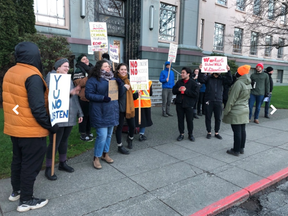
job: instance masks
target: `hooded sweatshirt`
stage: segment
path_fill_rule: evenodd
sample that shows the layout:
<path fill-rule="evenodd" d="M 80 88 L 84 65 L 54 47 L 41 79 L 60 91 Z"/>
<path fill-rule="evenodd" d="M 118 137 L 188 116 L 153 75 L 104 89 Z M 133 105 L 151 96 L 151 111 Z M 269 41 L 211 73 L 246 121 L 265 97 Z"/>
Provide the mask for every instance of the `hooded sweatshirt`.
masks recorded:
<path fill-rule="evenodd" d="M 166 65 L 169 65 L 170 63 L 168 60 L 166 63 L 165 61 L 165 67 L 163 71 L 162 70 L 160 76 L 159 80 L 162 84 L 162 88 L 165 89 L 172 89 L 174 85 L 174 73 L 171 69 L 170 71 L 170 74 L 168 82 L 167 81 L 169 70 L 169 68 L 166 68 Z M 171 68 L 172 68 L 172 64 L 171 63 Z"/>

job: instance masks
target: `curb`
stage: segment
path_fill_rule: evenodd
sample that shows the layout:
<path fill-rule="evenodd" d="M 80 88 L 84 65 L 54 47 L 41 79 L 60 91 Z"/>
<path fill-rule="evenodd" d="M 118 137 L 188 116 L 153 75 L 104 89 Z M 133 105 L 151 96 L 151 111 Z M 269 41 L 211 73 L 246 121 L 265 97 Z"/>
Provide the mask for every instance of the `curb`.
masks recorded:
<path fill-rule="evenodd" d="M 288 177 L 288 167 L 255 183 L 251 185 L 220 200 L 214 203 L 191 215 L 189 216 L 213 216 L 239 203 L 243 202 L 253 195 L 262 190 L 278 182 L 287 177 Z"/>

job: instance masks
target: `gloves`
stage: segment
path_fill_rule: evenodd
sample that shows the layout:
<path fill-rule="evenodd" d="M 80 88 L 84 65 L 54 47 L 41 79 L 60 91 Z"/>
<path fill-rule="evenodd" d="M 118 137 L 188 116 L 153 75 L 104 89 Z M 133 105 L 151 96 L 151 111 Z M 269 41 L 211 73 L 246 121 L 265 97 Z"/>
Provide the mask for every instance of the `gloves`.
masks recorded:
<path fill-rule="evenodd" d="M 50 133 L 52 134 L 56 133 L 59 128 L 59 127 L 56 123 L 54 126 L 49 129 Z"/>
<path fill-rule="evenodd" d="M 116 83 L 117 81 L 118 86 L 122 84 L 123 83 L 121 79 L 120 78 L 116 78 Z"/>
<path fill-rule="evenodd" d="M 107 102 L 106 103 L 111 101 L 111 98 L 106 96 L 105 97 L 104 95 L 103 102 Z"/>

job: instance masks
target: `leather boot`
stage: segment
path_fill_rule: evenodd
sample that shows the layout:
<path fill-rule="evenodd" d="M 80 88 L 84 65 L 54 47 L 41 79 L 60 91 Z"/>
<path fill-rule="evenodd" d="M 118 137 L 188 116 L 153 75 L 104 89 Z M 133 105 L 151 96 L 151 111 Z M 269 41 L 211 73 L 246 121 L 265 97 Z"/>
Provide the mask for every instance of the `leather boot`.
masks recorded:
<path fill-rule="evenodd" d="M 123 145 L 119 146 L 118 147 L 118 152 L 122 154 L 130 154 L 130 152 L 126 149 L 123 147 Z"/>
<path fill-rule="evenodd" d="M 102 160 L 107 162 L 108 164 L 112 164 L 114 162 L 113 159 L 110 158 L 108 154 L 109 153 L 103 153 L 102 157 L 101 158 Z"/>
<path fill-rule="evenodd" d="M 102 167 L 100 163 L 99 158 L 94 156 L 93 165 L 95 169 L 101 169 Z"/>
<path fill-rule="evenodd" d="M 51 167 L 46 167 L 45 172 L 45 177 L 49 180 L 53 180 L 51 181 L 56 180 L 57 180 L 57 175 L 56 177 L 55 172 L 53 176 L 51 176 Z"/>
<path fill-rule="evenodd" d="M 67 165 L 66 161 L 62 162 L 60 162 L 58 168 L 58 170 L 65 171 L 70 173 L 74 172 L 74 169 L 71 167 Z"/>
<path fill-rule="evenodd" d="M 164 110 L 162 115 L 164 116 L 162 117 L 168 117 L 168 116 Z"/>
<path fill-rule="evenodd" d="M 127 136 L 127 140 L 128 146 L 126 146 L 130 149 L 134 148 L 133 147 L 133 144 L 132 146 L 133 139 L 130 139 L 129 136 L 130 135 Z"/>

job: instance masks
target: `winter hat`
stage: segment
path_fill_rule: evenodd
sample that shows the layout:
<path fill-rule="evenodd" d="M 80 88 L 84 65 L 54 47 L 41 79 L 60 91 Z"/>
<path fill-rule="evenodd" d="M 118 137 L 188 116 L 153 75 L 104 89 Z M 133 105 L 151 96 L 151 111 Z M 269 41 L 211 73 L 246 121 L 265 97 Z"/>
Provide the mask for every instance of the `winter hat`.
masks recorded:
<path fill-rule="evenodd" d="M 66 62 L 70 63 L 69 62 L 68 59 L 64 58 L 60 59 L 59 60 L 55 62 L 54 67 L 57 72 L 57 69 L 59 69 L 57 68 L 62 67 L 60 66 Z"/>
<path fill-rule="evenodd" d="M 86 55 L 82 53 L 82 54 L 79 55 L 77 59 L 77 63 L 81 62 L 81 60 L 84 56 L 88 57 Z"/>
<path fill-rule="evenodd" d="M 110 57 L 108 53 L 104 53 L 103 55 L 102 53 L 102 58 L 105 59 L 110 60 Z"/>
<path fill-rule="evenodd" d="M 238 74 L 241 75 L 241 76 L 249 73 L 251 66 L 249 65 L 242 65 L 244 66 L 240 66 L 237 71 Z"/>
<path fill-rule="evenodd" d="M 269 67 L 266 68 L 266 72 L 270 72 L 273 71 L 273 68 L 269 66 Z"/>
<path fill-rule="evenodd" d="M 256 67 L 259 66 L 262 68 L 263 71 L 264 67 L 263 63 L 258 63 L 256 66 Z"/>

